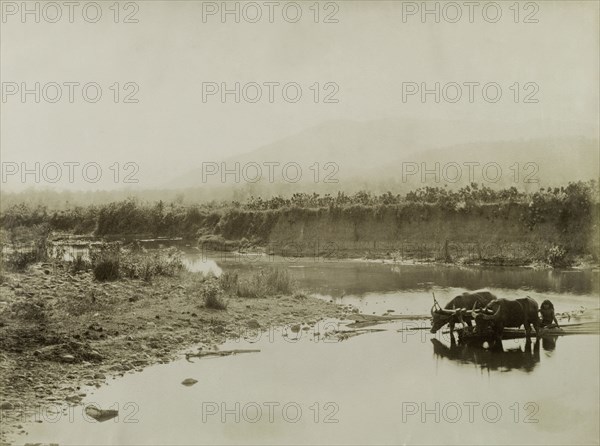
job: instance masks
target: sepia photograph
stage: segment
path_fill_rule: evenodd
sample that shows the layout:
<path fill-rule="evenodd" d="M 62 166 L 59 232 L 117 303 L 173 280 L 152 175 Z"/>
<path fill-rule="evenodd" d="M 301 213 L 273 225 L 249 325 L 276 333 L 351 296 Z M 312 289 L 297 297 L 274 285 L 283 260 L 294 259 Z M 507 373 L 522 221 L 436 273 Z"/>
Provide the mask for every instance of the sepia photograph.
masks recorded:
<path fill-rule="evenodd" d="M 399 0 L 217 0 L 0 0 L 0 446 L 390 445 L 600 445 L 600 0 L 403 1 Z"/>

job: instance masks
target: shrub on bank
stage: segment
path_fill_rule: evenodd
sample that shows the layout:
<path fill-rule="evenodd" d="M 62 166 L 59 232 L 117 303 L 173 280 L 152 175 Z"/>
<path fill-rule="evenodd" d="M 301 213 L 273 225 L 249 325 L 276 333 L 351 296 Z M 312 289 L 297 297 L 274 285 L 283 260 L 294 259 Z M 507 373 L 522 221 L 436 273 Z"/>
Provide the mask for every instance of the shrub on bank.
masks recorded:
<path fill-rule="evenodd" d="M 223 295 L 222 289 L 219 283 L 216 280 L 210 279 L 203 283 L 200 293 L 204 301 L 204 304 L 206 308 L 221 310 L 227 309 L 228 303 Z"/>
<path fill-rule="evenodd" d="M 292 297 L 297 300 L 306 300 L 308 297 L 308 295 L 303 291 L 295 291 Z"/>
<path fill-rule="evenodd" d="M 142 279 L 149 282 L 156 276 L 167 276 L 172 277 L 179 273 L 183 268 L 183 264 L 180 253 L 176 248 L 161 250 L 153 252 L 143 251 L 138 251 L 122 252 L 120 260 L 120 269 L 122 276 L 134 279 Z"/>
<path fill-rule="evenodd" d="M 296 285 L 287 269 L 281 268 L 271 268 L 266 270 L 260 270 L 252 273 L 244 277 L 240 277 L 237 272 L 225 273 L 221 276 L 221 286 L 227 291 L 240 297 L 251 298 L 258 298 L 282 294 L 291 294 L 296 290 Z"/>
<path fill-rule="evenodd" d="M 38 254 L 34 251 L 21 252 L 17 251 L 18 252 L 13 252 L 8 255 L 6 260 L 4 263 L 6 268 L 13 271 L 18 272 L 23 272 L 32 264 L 38 261 Z"/>
<path fill-rule="evenodd" d="M 49 259 L 49 254 L 52 250 L 52 245 L 49 241 L 50 229 L 47 224 L 38 224 L 30 227 L 24 226 L 14 226 L 7 231 L 3 229 L 0 244 L 0 255 L 4 255 L 4 246 L 10 246 L 10 251 L 3 259 L 3 268 L 17 272 L 23 272 L 33 263 L 45 261 Z"/>
<path fill-rule="evenodd" d="M 90 249 L 90 259 L 95 278 L 100 281 L 115 280 L 121 277 L 133 279 L 141 279 L 150 282 L 155 276 L 175 276 L 184 268 L 180 252 L 175 248 L 152 251 L 147 251 L 138 249 L 126 250 L 122 249 L 119 243 L 104 243 L 99 246 Z"/>
<path fill-rule="evenodd" d="M 237 271 L 224 271 L 219 278 L 220 285 L 224 291 L 232 295 L 238 295 L 239 281 L 239 275 Z"/>
<path fill-rule="evenodd" d="M 265 278 L 267 285 L 268 290 L 273 294 L 291 294 L 295 288 L 295 284 L 288 270 L 283 268 L 275 268 L 267 271 L 265 275 Z"/>
<path fill-rule="evenodd" d="M 119 279 L 120 276 L 119 271 L 119 258 L 107 258 L 99 261 L 93 266 L 93 273 L 96 280 L 101 281 L 113 281 Z"/>
<path fill-rule="evenodd" d="M 89 262 L 84 259 L 82 255 L 77 255 L 73 260 L 71 263 L 70 267 L 70 271 L 75 274 L 81 271 L 87 271 L 91 266 Z"/>
<path fill-rule="evenodd" d="M 245 279 L 239 281 L 237 287 L 237 297 L 253 298 L 257 298 L 266 297 L 268 293 L 265 282 L 261 276 L 261 272 L 252 274 L 250 277 L 243 278 Z"/>
<path fill-rule="evenodd" d="M 565 268 L 571 266 L 572 261 L 571 260 L 566 249 L 560 246 L 552 246 L 548 251 L 546 258 L 546 263 L 555 268 Z"/>
<path fill-rule="evenodd" d="M 90 259 L 94 276 L 97 281 L 112 281 L 116 280 L 120 277 L 120 273 L 119 269 L 120 265 L 120 245 L 117 243 L 102 243 L 101 245 L 90 248 Z"/>

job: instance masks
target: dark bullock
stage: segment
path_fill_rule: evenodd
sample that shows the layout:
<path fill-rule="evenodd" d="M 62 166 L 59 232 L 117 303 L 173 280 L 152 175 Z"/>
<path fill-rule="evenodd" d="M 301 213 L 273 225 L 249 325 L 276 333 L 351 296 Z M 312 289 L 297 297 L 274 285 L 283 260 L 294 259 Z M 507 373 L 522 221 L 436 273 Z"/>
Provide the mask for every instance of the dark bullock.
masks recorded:
<path fill-rule="evenodd" d="M 450 332 L 452 337 L 455 323 L 459 322 L 466 322 L 470 327 L 473 319 L 469 310 L 476 308 L 482 308 L 492 301 L 497 298 L 493 294 L 486 290 L 476 290 L 478 291 L 465 292 L 449 301 L 443 309 L 435 302 L 431 309 L 432 323 L 431 333 L 435 333 L 445 325 L 449 323 Z"/>
<path fill-rule="evenodd" d="M 511 327 L 518 328 L 522 325 L 524 325 L 527 337 L 530 338 L 531 328 L 530 324 L 533 325 L 536 332 L 536 337 L 538 337 L 540 322 L 538 316 L 538 305 L 536 301 L 529 297 L 514 300 L 510 300 L 502 298 L 494 300 L 488 304 L 482 311 L 477 311 L 473 308 L 472 315 L 476 322 L 477 332 L 484 334 L 490 330 L 495 334 L 498 339 L 502 339 L 502 334 L 505 327 Z"/>

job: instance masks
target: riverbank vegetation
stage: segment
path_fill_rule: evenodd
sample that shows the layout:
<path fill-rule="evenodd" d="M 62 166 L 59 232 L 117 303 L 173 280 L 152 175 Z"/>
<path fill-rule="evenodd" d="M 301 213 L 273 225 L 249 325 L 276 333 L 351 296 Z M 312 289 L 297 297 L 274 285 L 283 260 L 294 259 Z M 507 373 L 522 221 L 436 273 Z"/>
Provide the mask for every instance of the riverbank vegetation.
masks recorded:
<path fill-rule="evenodd" d="M 505 244 L 536 244 L 536 253 L 529 258 L 559 266 L 572 255 L 591 255 L 597 258 L 600 191 L 598 183 L 593 181 L 575 182 L 565 186 L 526 192 L 513 187 L 499 190 L 474 184 L 455 190 L 442 187 L 423 187 L 402 195 L 389 192 L 378 195 L 363 191 L 350 195 L 340 192 L 336 195 L 296 193 L 288 197 L 277 196 L 268 198 L 252 197 L 245 202 L 214 202 L 184 206 L 180 201 L 148 203 L 130 199 L 103 205 L 53 210 L 44 206 L 31 207 L 23 203 L 13 205 L 3 210 L 0 216 L 3 244 L 16 246 L 34 232 L 126 239 L 161 237 L 179 237 L 197 243 L 206 249 L 233 250 L 306 239 L 308 234 L 314 239 L 336 244 L 339 254 L 353 244 L 370 243 L 389 252 L 394 241 L 411 242 L 435 241 L 441 244 L 465 243 L 469 235 L 477 244 L 478 256 L 481 260 L 481 242 L 492 240 Z M 24 258 L 14 260 L 15 265 L 32 260 Z M 447 252 L 440 257 L 444 260 L 451 259 Z M 460 230 L 468 227 L 470 234 Z M 379 256 L 377 252 L 366 256 Z"/>
<path fill-rule="evenodd" d="M 66 231 L 77 234 L 84 234 L 124 236 L 134 234 L 146 234 L 156 236 L 196 236 L 198 229 L 220 223 L 225 228 L 234 223 L 239 214 L 259 211 L 302 212 L 328 211 L 333 215 L 346 215 L 355 216 L 380 214 L 383 208 L 392 206 L 407 212 L 419 208 L 436 207 L 447 212 L 472 212 L 486 205 L 504 206 L 519 204 L 528 206 L 522 217 L 522 222 L 530 227 L 544 221 L 545 214 L 560 213 L 560 222 L 566 229 L 571 221 L 585 219 L 591 216 L 592 207 L 600 202 L 600 186 L 595 180 L 587 182 L 573 182 L 564 187 L 541 189 L 535 192 L 523 192 L 514 187 L 498 190 L 473 183 L 456 191 L 440 187 L 422 187 L 403 195 L 387 192 L 378 196 L 362 190 L 350 196 L 340 191 L 337 195 L 297 193 L 289 197 L 276 196 L 267 199 L 252 197 L 246 202 L 214 202 L 185 206 L 177 202 L 166 203 L 162 201 L 152 203 L 129 199 L 104 205 L 83 207 L 77 206 L 61 210 L 55 210 L 42 205 L 32 207 L 24 203 L 15 204 L 3 210 L 0 216 L 0 225 L 6 230 L 14 231 L 19 228 L 33 228 L 44 225 L 55 231 Z M 228 217 L 226 222 L 221 221 L 224 217 Z"/>
<path fill-rule="evenodd" d="M 296 285 L 288 271 L 288 270 L 280 268 L 268 268 L 264 270 L 262 269 L 241 277 L 237 271 L 228 272 L 224 272 L 220 278 L 221 286 L 228 292 L 238 297 L 257 298 L 282 294 L 285 295 L 292 295 L 296 290 Z"/>

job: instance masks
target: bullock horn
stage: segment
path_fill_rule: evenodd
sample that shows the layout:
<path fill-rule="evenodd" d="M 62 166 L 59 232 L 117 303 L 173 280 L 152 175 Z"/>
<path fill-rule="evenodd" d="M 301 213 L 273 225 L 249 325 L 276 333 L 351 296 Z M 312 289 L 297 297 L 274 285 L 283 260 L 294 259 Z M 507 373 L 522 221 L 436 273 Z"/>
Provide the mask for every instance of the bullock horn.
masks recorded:
<path fill-rule="evenodd" d="M 484 315 L 484 318 L 487 320 L 496 320 L 498 317 L 500 312 L 501 306 L 501 304 L 498 304 L 498 308 L 495 313 L 488 315 Z M 490 310 L 492 309 L 488 309 L 486 306 L 486 310 Z"/>
<path fill-rule="evenodd" d="M 497 301 L 495 300 L 494 300 L 490 302 L 483 308 L 483 312 L 488 314 L 491 315 L 496 313 L 490 308 L 490 306 L 491 304 Z"/>
<path fill-rule="evenodd" d="M 476 315 L 477 303 L 476 301 L 473 306 L 473 307 L 470 312 L 471 312 L 471 317 L 475 318 Z"/>
<path fill-rule="evenodd" d="M 453 310 L 445 309 L 440 309 L 439 312 L 446 315 L 453 315 L 455 314 L 460 310 L 456 309 L 451 309 Z"/>

